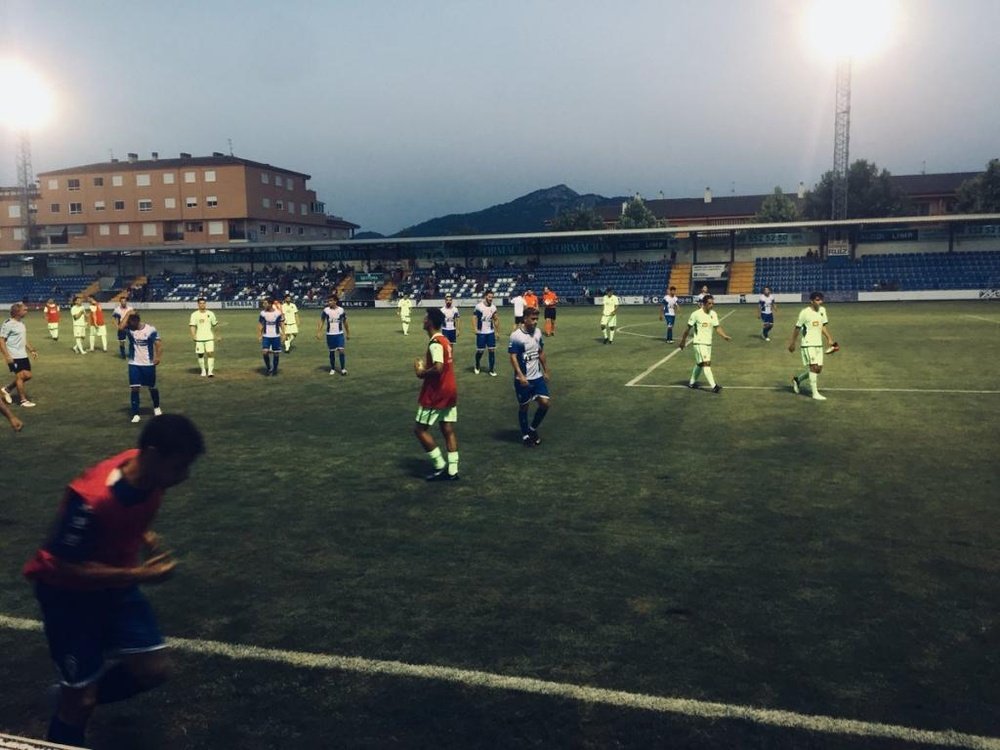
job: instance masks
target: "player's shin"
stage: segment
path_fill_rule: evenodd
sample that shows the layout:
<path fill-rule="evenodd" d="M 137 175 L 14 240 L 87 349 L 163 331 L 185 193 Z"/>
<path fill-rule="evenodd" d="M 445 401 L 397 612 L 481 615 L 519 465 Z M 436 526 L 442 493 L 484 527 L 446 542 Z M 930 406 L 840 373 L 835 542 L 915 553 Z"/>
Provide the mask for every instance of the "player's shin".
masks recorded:
<path fill-rule="evenodd" d="M 702 367 L 705 376 L 710 387 L 715 388 L 717 383 L 715 382 L 711 367 Z"/>
<path fill-rule="evenodd" d="M 518 416 L 521 432 L 523 436 L 528 435 L 529 431 L 529 423 L 527 410 L 528 409 L 524 408 L 519 410 Z"/>

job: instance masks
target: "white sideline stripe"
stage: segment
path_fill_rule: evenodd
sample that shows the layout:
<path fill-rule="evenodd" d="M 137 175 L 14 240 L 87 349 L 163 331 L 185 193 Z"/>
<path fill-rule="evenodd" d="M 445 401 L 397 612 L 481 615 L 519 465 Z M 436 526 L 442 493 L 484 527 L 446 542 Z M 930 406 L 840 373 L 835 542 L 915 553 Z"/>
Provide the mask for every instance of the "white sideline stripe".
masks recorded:
<path fill-rule="evenodd" d="M 1000 320 L 998 320 L 976 315 L 964 315 L 963 317 L 974 319 L 987 322 L 996 324 L 1000 324 Z"/>
<path fill-rule="evenodd" d="M 263 661 L 300 667 L 443 681 L 474 687 L 530 693 L 626 708 L 712 719 L 737 719 L 770 726 L 840 735 L 887 738 L 908 742 L 985 750 L 1000 750 L 1000 738 L 966 734 L 950 730 L 938 731 L 825 716 L 679 698 L 670 698 L 454 668 L 257 647 L 183 638 L 168 638 L 168 644 L 184 651 L 243 660 Z M 0 615 L 0 627 L 28 631 L 41 631 L 42 625 L 37 621 Z"/>
<path fill-rule="evenodd" d="M 625 387 L 634 387 L 645 377 L 674 356 L 682 351 L 678 348 L 640 374 L 625 384 Z M 736 312 L 735 308 L 720 319 L 720 323 L 727 318 Z"/>
<path fill-rule="evenodd" d="M 943 394 L 960 394 L 993 395 L 1000 394 L 1000 390 L 974 390 L 940 389 L 894 388 L 858 388 L 824 387 L 822 392 L 854 392 L 873 393 L 877 392 L 896 393 Z M 790 387 L 786 385 L 778 386 L 735 386 L 723 385 L 723 390 L 745 390 L 790 391 Z M 668 388 L 687 389 L 688 386 L 681 384 L 638 384 L 633 387 L 658 388 Z M 711 390 L 706 387 L 701 390 Z"/>

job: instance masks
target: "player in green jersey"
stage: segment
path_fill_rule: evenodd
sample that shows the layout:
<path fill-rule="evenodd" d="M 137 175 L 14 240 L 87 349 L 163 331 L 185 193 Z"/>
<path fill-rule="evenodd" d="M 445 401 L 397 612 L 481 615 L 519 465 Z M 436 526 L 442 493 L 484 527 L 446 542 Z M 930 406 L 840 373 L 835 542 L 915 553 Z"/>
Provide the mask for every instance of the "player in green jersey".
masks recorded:
<path fill-rule="evenodd" d="M 698 378 L 703 371 L 709 385 L 714 393 L 721 393 L 722 387 L 716 383 L 711 369 L 713 332 L 717 330 L 720 336 L 727 341 L 733 340 L 722 327 L 717 314 L 714 310 L 714 297 L 706 292 L 702 299 L 700 308 L 695 310 L 689 317 L 688 324 L 679 343 L 679 348 L 683 350 L 690 334 L 694 350 L 696 363 L 689 380 L 688 387 L 694 389 L 699 387 Z"/>
<path fill-rule="evenodd" d="M 201 377 L 214 377 L 214 364 L 215 342 L 221 340 L 221 336 L 217 337 L 214 330 L 218 323 L 215 313 L 207 308 L 207 300 L 203 297 L 199 297 L 197 301 L 197 310 L 191 313 L 189 324 L 191 337 L 195 344 L 195 352 L 198 359 Z"/>
<path fill-rule="evenodd" d="M 823 305 L 824 295 L 820 292 L 813 292 L 810 296 L 810 305 L 801 311 L 796 322 L 788 348 L 790 352 L 794 352 L 796 341 L 801 337 L 800 351 L 805 371 L 794 376 L 791 384 L 793 390 L 797 395 L 800 391 L 800 383 L 809 379 L 812 398 L 821 401 L 827 399 L 818 391 L 818 377 L 822 370 L 824 359 L 824 340 L 831 349 L 836 345 L 828 329 L 828 320 L 826 310 Z"/>

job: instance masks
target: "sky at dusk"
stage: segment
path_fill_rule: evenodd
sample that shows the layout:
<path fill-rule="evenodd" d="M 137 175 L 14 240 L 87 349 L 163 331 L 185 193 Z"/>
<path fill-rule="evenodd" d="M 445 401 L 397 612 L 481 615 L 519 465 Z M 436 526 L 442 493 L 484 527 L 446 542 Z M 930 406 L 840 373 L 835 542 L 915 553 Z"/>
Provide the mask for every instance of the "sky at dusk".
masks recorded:
<path fill-rule="evenodd" d="M 57 93 L 57 114 L 32 136 L 34 172 L 98 162 L 136 152 L 143 158 L 230 151 L 245 158 L 307 173 L 329 212 L 386 235 L 435 216 L 478 210 L 562 182 L 579 192 L 696 198 L 709 185 L 718 196 L 811 186 L 833 165 L 834 65 L 805 42 L 801 27 L 805 0 L 634 0 L 618 4 L 580 0 L 334 0 L 290 3 L 219 0 L 148 2 L 144 0 L 0 0 L 0 57 L 18 56 L 32 63 Z M 882 53 L 854 64 L 850 156 L 874 161 L 895 174 L 980 170 L 1000 153 L 1000 54 L 995 39 L 1000 20 L 998 0 L 903 0 L 894 36 Z M 16 185 L 16 139 L 0 127 L 0 185 Z"/>

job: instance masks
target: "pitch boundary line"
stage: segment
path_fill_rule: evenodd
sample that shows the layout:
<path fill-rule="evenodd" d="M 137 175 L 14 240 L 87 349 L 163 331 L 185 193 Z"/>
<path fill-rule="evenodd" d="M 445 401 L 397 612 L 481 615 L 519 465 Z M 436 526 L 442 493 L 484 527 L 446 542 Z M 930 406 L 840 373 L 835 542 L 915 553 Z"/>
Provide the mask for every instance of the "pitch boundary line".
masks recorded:
<path fill-rule="evenodd" d="M 982 316 L 967 314 L 962 317 L 964 317 L 979 320 L 994 324 L 1000 324 L 1000 320 L 991 319 Z"/>
<path fill-rule="evenodd" d="M 639 381 L 659 367 L 681 352 L 682 350 L 678 347 L 671 353 L 625 384 L 625 387 L 634 387 L 638 385 Z M 720 323 L 736 312 L 735 308 L 720 319 Z"/>
<path fill-rule="evenodd" d="M 824 387 L 822 391 L 843 392 L 884 393 L 952 394 L 995 395 L 1000 394 L 1000 390 L 975 390 L 941 389 L 897 388 L 858 388 L 836 387 Z M 722 390 L 741 390 L 790 391 L 789 385 L 773 386 L 733 386 L 725 385 Z M 687 389 L 688 385 L 680 384 L 640 384 L 633 387 L 680 389 Z"/>
<path fill-rule="evenodd" d="M 167 638 L 168 644 L 183 651 L 233 659 L 276 663 L 296 667 L 442 681 L 465 686 L 535 694 L 615 707 L 681 715 L 701 719 L 737 719 L 761 725 L 831 734 L 893 739 L 907 742 L 985 750 L 1000 750 L 1000 738 L 968 734 L 947 730 L 925 730 L 911 727 L 770 709 L 689 699 L 664 697 L 464 669 L 268 648 L 195 639 Z M 37 621 L 0 615 L 0 627 L 19 631 L 41 632 L 42 624 Z"/>

